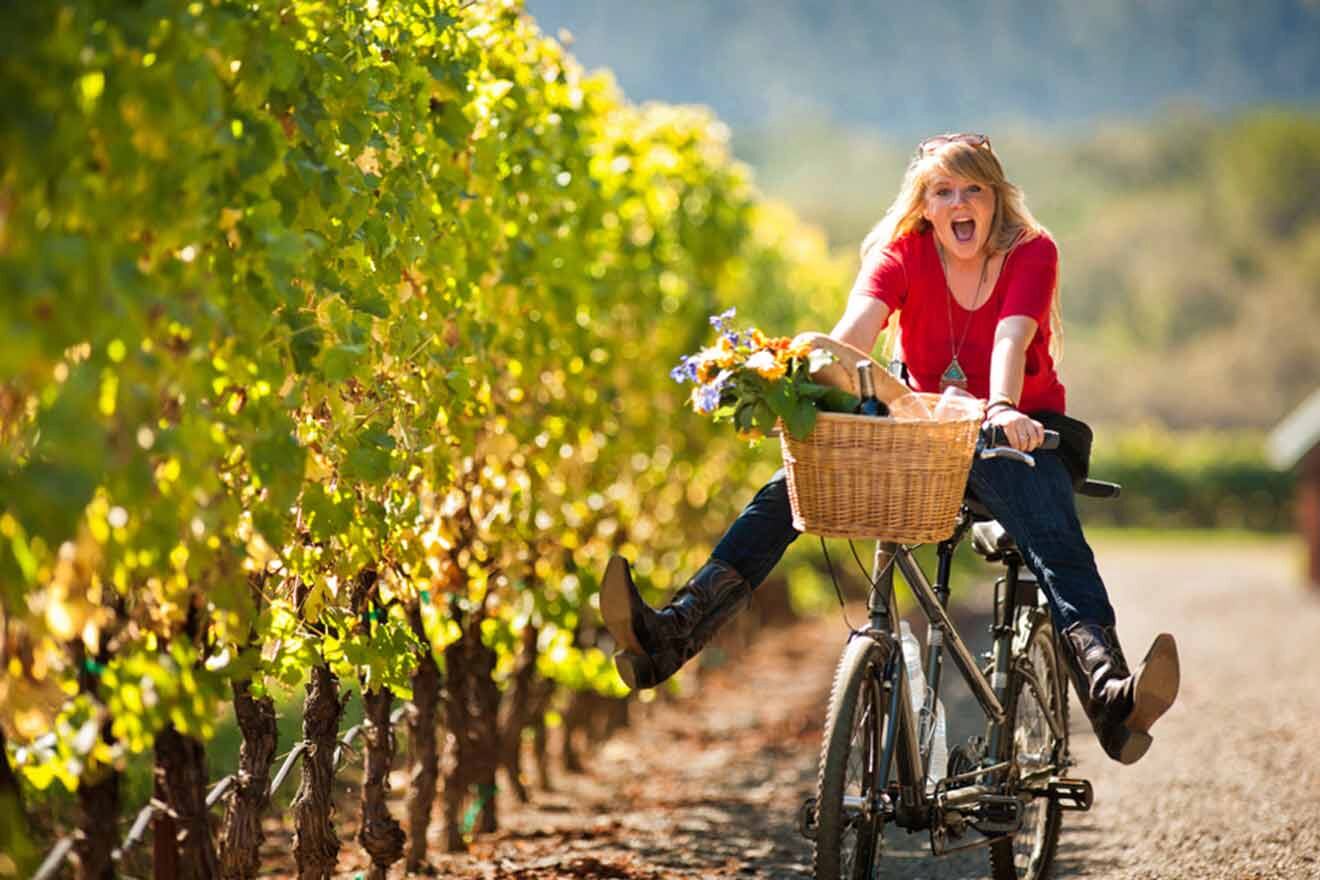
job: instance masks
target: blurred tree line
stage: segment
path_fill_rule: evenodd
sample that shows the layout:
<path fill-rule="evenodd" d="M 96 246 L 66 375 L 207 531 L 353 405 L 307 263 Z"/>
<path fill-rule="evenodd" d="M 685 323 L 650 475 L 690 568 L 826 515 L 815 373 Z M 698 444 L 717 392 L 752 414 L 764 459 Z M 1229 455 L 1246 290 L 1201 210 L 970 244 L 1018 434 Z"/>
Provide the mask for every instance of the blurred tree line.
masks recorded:
<path fill-rule="evenodd" d="M 1265 461 L 1259 432 L 1206 430 L 1176 432 L 1147 425 L 1122 428 L 1104 427 L 1094 451 L 1091 469 L 1096 478 L 1118 482 L 1126 488 L 1118 499 L 1079 499 L 1079 506 L 1085 523 L 1156 528 L 1222 528 L 1255 531 L 1285 531 L 1291 527 L 1292 478 L 1276 470 Z"/>

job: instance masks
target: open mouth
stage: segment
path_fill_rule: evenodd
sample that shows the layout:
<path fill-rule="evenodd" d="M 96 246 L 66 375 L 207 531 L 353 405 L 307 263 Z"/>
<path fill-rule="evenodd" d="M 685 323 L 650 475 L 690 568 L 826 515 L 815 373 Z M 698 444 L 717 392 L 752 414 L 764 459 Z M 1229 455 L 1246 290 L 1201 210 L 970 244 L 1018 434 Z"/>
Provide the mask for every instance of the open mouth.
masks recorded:
<path fill-rule="evenodd" d="M 972 242 L 975 232 L 975 221 L 970 219 L 965 220 L 956 220 L 952 222 L 952 229 L 955 239 L 962 243 Z"/>

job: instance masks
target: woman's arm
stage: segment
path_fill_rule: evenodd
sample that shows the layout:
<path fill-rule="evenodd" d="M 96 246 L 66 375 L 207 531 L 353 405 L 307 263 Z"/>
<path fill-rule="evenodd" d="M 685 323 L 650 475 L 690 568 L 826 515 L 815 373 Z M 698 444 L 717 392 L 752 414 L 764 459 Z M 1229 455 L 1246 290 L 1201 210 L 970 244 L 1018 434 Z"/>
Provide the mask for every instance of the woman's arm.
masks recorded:
<path fill-rule="evenodd" d="M 870 353 L 889 316 L 890 310 L 886 303 L 872 296 L 854 294 L 848 299 L 844 314 L 829 334 L 832 338 L 849 344 L 863 352 Z"/>
<path fill-rule="evenodd" d="M 1002 428 L 1013 448 L 1028 452 L 1039 446 L 1043 439 L 1043 426 L 1019 411 L 1017 407 L 1023 387 L 1027 346 L 1034 337 L 1038 326 L 1034 319 L 1018 314 L 1001 319 L 997 324 L 994 344 L 991 356 L 989 408 L 987 422 Z"/>

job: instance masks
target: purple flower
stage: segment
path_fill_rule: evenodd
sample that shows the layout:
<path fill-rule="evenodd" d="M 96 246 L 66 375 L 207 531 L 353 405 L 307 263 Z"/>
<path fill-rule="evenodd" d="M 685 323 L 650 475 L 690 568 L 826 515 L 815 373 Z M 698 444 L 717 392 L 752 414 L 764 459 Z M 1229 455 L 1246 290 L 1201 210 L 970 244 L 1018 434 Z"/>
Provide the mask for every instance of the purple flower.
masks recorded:
<path fill-rule="evenodd" d="M 711 316 L 709 320 L 712 326 L 719 332 L 723 332 L 728 322 L 732 320 L 736 313 L 736 308 L 731 308 L 718 315 Z"/>
<path fill-rule="evenodd" d="M 680 384 L 684 382 L 697 382 L 697 362 L 695 357 L 689 356 L 684 356 L 680 358 L 680 363 L 670 371 L 669 376 L 676 382 Z"/>
<path fill-rule="evenodd" d="M 694 408 L 698 413 L 711 414 L 720 404 L 720 383 L 713 382 L 706 385 L 701 385 L 694 389 L 692 400 Z"/>

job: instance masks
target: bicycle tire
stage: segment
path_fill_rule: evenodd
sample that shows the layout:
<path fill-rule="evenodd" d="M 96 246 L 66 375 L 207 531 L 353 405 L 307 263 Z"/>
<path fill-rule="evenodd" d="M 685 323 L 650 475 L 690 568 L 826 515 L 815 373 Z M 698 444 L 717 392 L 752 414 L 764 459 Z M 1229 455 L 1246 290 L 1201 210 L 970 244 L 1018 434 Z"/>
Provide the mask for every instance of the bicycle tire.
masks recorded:
<path fill-rule="evenodd" d="M 869 880 L 880 846 L 881 820 L 873 816 L 861 820 L 844 810 L 844 795 L 859 796 L 869 801 L 873 793 L 874 767 L 880 758 L 886 711 L 883 686 L 883 672 L 893 644 L 862 636 L 852 639 L 843 652 L 834 679 L 823 738 L 817 785 L 817 823 L 813 863 L 816 880 Z M 882 774 L 880 784 L 884 786 L 886 777 Z"/>
<path fill-rule="evenodd" d="M 1015 656 L 1026 655 L 1032 664 L 1042 689 L 1050 694 L 1044 698 L 1055 703 L 1048 711 L 1056 711 L 1063 737 L 1054 737 L 1046 726 L 1041 734 L 1042 717 L 1032 730 L 1025 729 L 1031 720 L 1027 708 L 1040 705 L 1024 678 L 1015 672 L 1011 673 L 1008 708 L 1013 734 L 1007 740 L 1009 753 L 1004 757 L 1012 759 L 1023 745 L 1038 741 L 1037 754 L 1046 746 L 1050 760 L 1056 767 L 1068 753 L 1068 688 L 1060 650 L 1048 613 L 1042 609 L 1031 608 L 1022 610 L 1015 627 L 1021 650 Z M 991 875 L 996 880 L 1043 880 L 1052 869 L 1062 822 L 1062 810 L 1054 800 L 1038 798 L 1029 803 L 1022 828 L 1017 834 L 995 841 L 990 848 Z"/>

